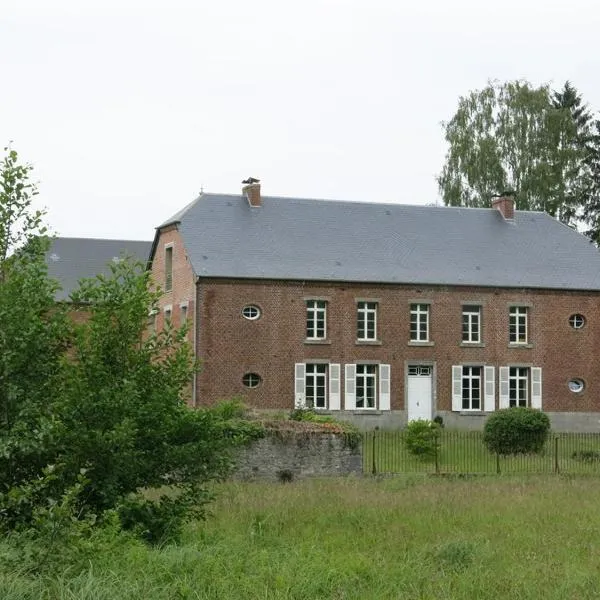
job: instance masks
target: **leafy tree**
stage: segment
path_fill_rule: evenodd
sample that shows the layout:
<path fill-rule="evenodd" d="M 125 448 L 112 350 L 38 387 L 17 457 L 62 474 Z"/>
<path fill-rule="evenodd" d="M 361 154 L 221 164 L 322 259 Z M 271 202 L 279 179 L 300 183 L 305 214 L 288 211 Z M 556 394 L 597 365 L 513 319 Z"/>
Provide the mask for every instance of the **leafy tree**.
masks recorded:
<path fill-rule="evenodd" d="M 182 396 L 197 368 L 183 328 L 146 334 L 148 311 L 154 307 L 158 295 L 150 290 L 149 271 L 125 258 L 111 267 L 111 274 L 82 282 L 72 299 L 76 306 L 87 306 L 88 318 L 78 324 L 67 318 L 69 310 L 54 301 L 56 286 L 47 276 L 45 257 L 49 242 L 38 234 L 44 232 L 41 213 L 31 211 L 31 198 L 37 190 L 28 183 L 30 167 L 20 165 L 16 153 L 10 148 L 0 176 L 5 184 L 0 199 L 0 217 L 5 219 L 0 228 L 0 248 L 8 249 L 0 261 L 4 277 L 0 281 L 0 531 L 35 527 L 39 532 L 52 531 L 75 522 L 95 523 L 118 514 L 121 525 L 134 531 L 153 543 L 177 536 L 184 518 L 201 515 L 209 498 L 205 482 L 227 475 L 236 447 L 261 434 L 260 429 L 243 419 L 239 406 L 231 402 L 212 409 L 194 410 L 186 406 Z"/>
<path fill-rule="evenodd" d="M 445 204 L 455 206 L 488 207 L 491 197 L 507 190 L 515 190 L 517 208 L 523 210 L 543 210 L 572 226 L 581 213 L 591 182 L 590 170 L 581 166 L 586 157 L 586 147 L 582 140 L 587 135 L 589 114 L 576 91 L 570 84 L 553 96 L 549 86 L 532 87 L 527 81 L 513 81 L 502 84 L 493 82 L 483 89 L 460 98 L 457 112 L 449 122 L 443 124 L 446 140 L 449 146 L 445 164 L 438 179 L 439 189 Z"/>

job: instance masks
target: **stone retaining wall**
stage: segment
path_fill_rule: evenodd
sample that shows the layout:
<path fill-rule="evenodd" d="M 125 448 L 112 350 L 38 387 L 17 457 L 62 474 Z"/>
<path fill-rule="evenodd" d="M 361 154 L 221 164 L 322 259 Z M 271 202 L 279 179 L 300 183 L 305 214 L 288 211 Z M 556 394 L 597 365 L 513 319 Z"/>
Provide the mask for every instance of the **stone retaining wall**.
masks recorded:
<path fill-rule="evenodd" d="M 362 473 L 362 456 L 360 444 L 353 448 L 348 445 L 344 435 L 332 433 L 284 431 L 278 432 L 268 431 L 265 438 L 255 442 L 240 453 L 237 469 L 234 476 L 237 479 L 258 479 L 276 481 L 290 481 L 310 477 L 327 477 Z"/>

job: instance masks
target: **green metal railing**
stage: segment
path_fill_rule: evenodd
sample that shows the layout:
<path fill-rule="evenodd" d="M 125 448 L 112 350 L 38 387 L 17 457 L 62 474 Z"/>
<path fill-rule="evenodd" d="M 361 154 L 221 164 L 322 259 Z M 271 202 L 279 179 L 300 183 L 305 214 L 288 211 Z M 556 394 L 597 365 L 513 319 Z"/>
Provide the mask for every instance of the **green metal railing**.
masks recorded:
<path fill-rule="evenodd" d="M 403 431 L 377 431 L 364 432 L 362 442 L 363 472 L 373 474 L 428 473 L 482 474 L 487 473 L 507 474 L 512 473 L 600 473 L 600 433 L 551 433 L 542 451 L 538 454 L 522 454 L 506 456 L 498 455 L 489 451 L 483 442 L 482 431 L 441 431 L 438 444 L 433 455 L 426 459 L 410 453 L 405 444 L 405 435 Z"/>

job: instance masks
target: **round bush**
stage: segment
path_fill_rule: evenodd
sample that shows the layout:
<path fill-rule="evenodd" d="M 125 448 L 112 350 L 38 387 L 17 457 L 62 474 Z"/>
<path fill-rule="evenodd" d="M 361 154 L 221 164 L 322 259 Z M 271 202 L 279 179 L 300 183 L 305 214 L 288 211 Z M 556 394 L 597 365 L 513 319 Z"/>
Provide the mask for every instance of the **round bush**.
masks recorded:
<path fill-rule="evenodd" d="M 413 455 L 421 458 L 424 460 L 433 460 L 439 448 L 440 428 L 438 423 L 427 420 L 416 420 L 409 423 L 406 428 L 404 435 L 404 443 L 407 450 Z"/>
<path fill-rule="evenodd" d="M 490 452 L 506 455 L 517 454 L 533 454 L 541 452 L 547 439 L 550 428 L 550 421 L 547 415 L 539 410 L 523 407 L 514 407 L 500 410 L 489 417 L 485 424 L 483 440 Z"/>

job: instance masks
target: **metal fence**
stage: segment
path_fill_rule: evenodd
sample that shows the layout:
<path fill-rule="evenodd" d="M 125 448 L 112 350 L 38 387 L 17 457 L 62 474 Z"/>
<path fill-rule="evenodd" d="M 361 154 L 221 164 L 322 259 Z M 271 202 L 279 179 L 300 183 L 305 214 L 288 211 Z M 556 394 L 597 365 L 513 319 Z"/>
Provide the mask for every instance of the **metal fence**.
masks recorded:
<path fill-rule="evenodd" d="M 535 454 L 522 454 L 503 456 L 490 452 L 484 444 L 482 432 L 442 430 L 435 450 L 430 457 L 415 456 L 406 448 L 404 431 L 371 431 L 363 434 L 362 447 L 363 473 L 376 474 L 425 473 L 450 474 L 472 474 L 547 473 L 600 474 L 600 433 L 551 433 L 541 453 Z"/>

